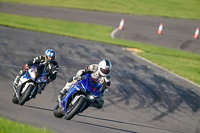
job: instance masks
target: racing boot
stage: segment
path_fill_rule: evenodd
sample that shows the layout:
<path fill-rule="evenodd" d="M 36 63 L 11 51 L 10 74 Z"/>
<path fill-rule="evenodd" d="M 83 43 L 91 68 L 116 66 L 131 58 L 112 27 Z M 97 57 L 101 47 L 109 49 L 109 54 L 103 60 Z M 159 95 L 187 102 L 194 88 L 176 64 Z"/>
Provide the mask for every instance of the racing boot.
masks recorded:
<path fill-rule="evenodd" d="M 63 88 L 60 92 L 58 96 L 58 100 L 59 108 L 62 108 L 61 101 L 63 100 L 64 96 L 67 92 L 67 89 Z"/>
<path fill-rule="evenodd" d="M 75 76 L 71 78 L 70 78 L 64 87 L 60 92 L 58 96 L 58 99 L 59 107 L 62 108 L 61 102 L 64 97 L 64 96 L 68 91 L 71 86 L 77 82 L 77 80 L 80 80 L 82 78 L 79 76 Z"/>
<path fill-rule="evenodd" d="M 45 83 L 41 84 L 41 85 L 38 91 L 39 94 L 42 94 L 42 91 L 45 89 L 46 83 Z"/>

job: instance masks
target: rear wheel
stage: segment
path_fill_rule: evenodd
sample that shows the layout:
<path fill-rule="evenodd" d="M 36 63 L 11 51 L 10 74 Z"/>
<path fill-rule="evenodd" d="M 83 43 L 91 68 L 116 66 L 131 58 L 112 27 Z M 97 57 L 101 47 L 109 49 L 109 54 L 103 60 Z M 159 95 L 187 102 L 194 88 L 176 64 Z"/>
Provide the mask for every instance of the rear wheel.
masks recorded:
<path fill-rule="evenodd" d="M 81 96 L 74 105 L 70 105 L 72 106 L 68 105 L 71 107 L 68 108 L 66 113 L 65 114 L 65 119 L 68 120 L 72 119 L 79 111 L 82 106 L 83 106 L 86 101 L 86 99 L 85 98 Z"/>
<path fill-rule="evenodd" d="M 21 95 L 19 102 L 19 105 L 24 105 L 25 102 L 29 100 L 30 93 L 31 93 L 34 87 L 33 85 L 29 85 L 25 92 Z"/>
<path fill-rule="evenodd" d="M 56 107 L 55 107 L 53 112 L 55 117 L 60 118 L 61 118 L 65 115 L 62 114 L 58 104 L 57 105 Z"/>

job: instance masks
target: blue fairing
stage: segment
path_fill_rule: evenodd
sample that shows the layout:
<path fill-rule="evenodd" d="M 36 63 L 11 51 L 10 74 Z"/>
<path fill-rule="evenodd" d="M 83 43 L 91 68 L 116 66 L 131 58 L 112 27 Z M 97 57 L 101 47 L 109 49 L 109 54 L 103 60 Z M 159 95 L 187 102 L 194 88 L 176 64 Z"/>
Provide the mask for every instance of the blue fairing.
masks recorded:
<path fill-rule="evenodd" d="M 66 107 L 65 108 L 64 110 L 66 113 L 66 110 L 67 102 L 72 95 L 76 92 L 78 91 L 75 86 L 74 86 L 70 88 L 67 95 L 63 100 L 62 102 L 62 106 Z"/>
<path fill-rule="evenodd" d="M 23 76 L 23 78 L 30 79 L 31 79 L 30 76 L 30 75 L 27 71 Z"/>
<path fill-rule="evenodd" d="M 101 96 L 101 89 L 103 85 L 98 81 L 94 80 L 91 76 L 91 74 L 87 73 L 89 74 L 86 74 L 85 78 L 86 76 L 86 78 L 80 81 L 79 81 L 72 86 L 69 90 L 67 94 L 63 100 L 62 101 L 62 106 L 66 107 L 65 108 L 64 111 L 66 112 L 67 103 L 71 96 L 75 93 L 79 91 L 83 88 L 84 88 L 84 92 L 87 93 L 91 94 L 89 95 Z"/>
<path fill-rule="evenodd" d="M 80 81 L 86 89 L 85 88 L 85 92 L 87 90 L 93 95 L 97 96 L 101 96 L 101 94 L 100 90 L 102 87 L 103 86 L 100 82 L 96 81 L 93 79 L 92 78 L 90 74 L 86 74 L 86 79 L 85 79 L 81 81 Z"/>
<path fill-rule="evenodd" d="M 34 81 L 34 78 L 33 80 L 30 75 L 28 70 L 23 76 L 23 78 L 30 79 L 31 79 Z M 36 71 L 36 67 L 37 69 L 36 65 L 33 65 L 33 71 Z"/>

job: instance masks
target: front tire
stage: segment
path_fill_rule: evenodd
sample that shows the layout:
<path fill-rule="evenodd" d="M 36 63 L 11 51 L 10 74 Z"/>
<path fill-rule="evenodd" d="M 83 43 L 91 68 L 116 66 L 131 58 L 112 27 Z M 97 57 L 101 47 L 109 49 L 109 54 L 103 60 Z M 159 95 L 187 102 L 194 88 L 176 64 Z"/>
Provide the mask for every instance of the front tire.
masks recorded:
<path fill-rule="evenodd" d="M 64 116 L 61 112 L 60 107 L 59 109 L 59 105 L 58 103 L 56 107 L 55 107 L 53 112 L 55 117 L 60 118 L 62 118 Z"/>
<path fill-rule="evenodd" d="M 18 98 L 17 97 L 15 93 L 12 100 L 12 101 L 14 104 L 18 104 L 19 102 Z"/>
<path fill-rule="evenodd" d="M 74 106 L 72 110 L 67 114 L 67 111 L 65 114 L 65 119 L 68 120 L 72 119 L 79 111 L 82 106 L 83 106 L 86 101 L 86 99 L 85 98 L 81 96 L 77 102 Z"/>
<path fill-rule="evenodd" d="M 25 102 L 29 100 L 29 97 L 31 93 L 34 88 L 34 86 L 33 85 L 29 85 L 27 89 L 22 95 L 20 98 L 19 103 L 19 105 L 24 105 Z"/>

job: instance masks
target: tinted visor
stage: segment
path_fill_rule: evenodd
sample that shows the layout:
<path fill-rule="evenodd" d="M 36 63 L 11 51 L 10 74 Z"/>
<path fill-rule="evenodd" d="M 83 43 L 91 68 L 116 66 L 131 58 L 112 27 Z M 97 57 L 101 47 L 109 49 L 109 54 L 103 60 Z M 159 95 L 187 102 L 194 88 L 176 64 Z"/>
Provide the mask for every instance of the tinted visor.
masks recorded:
<path fill-rule="evenodd" d="M 100 71 L 104 74 L 109 74 L 110 70 L 108 69 L 104 69 L 100 68 Z"/>
<path fill-rule="evenodd" d="M 55 60 L 55 56 L 51 57 L 52 56 L 47 56 L 48 60 L 51 61 Z"/>

